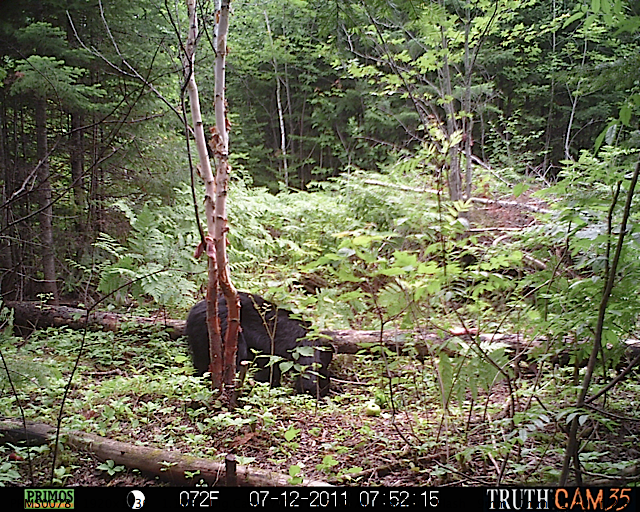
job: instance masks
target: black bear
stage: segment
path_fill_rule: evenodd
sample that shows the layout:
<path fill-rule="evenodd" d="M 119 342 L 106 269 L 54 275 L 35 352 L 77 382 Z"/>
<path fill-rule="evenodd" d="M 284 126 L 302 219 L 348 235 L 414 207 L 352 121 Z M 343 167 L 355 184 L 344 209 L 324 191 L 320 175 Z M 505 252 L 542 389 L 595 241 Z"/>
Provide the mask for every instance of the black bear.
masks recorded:
<path fill-rule="evenodd" d="M 260 356 L 276 355 L 307 368 L 296 380 L 296 391 L 309 393 L 315 396 L 324 396 L 329 392 L 330 380 L 328 368 L 332 358 L 332 347 L 318 339 L 306 337 L 310 324 L 290 317 L 290 313 L 277 307 L 260 296 L 243 292 L 238 292 L 241 306 L 237 361 L 252 360 L 256 351 L 258 355 L 255 362 L 259 369 L 255 375 L 255 379 L 262 382 L 270 382 L 272 386 L 279 386 L 281 373 L 278 363 L 267 366 L 269 358 Z M 193 363 L 198 375 L 205 373 L 209 366 L 209 352 L 208 331 L 206 323 L 206 301 L 201 301 L 192 308 L 187 319 L 186 330 Z M 219 316 L 223 337 L 227 327 L 227 308 L 225 298 L 221 295 L 218 300 Z M 291 353 L 297 347 L 313 347 L 313 355 L 304 355 Z"/>

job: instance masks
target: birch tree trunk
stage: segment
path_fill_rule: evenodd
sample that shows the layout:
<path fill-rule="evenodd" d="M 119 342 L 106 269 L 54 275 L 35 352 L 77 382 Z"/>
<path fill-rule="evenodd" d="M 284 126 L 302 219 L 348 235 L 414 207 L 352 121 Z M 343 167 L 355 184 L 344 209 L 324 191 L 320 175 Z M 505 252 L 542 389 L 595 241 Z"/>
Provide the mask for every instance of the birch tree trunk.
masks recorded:
<path fill-rule="evenodd" d="M 226 300 L 228 312 L 227 323 L 227 331 L 224 341 L 223 383 L 233 401 L 234 397 L 237 344 L 237 340 L 240 323 L 240 307 L 237 291 L 231 282 L 228 258 L 226 250 L 228 225 L 226 206 L 230 169 L 229 160 L 229 137 L 228 133 L 229 123 L 227 117 L 225 91 L 225 75 L 230 7 L 230 0 L 221 0 L 220 9 L 216 14 L 217 23 L 214 104 L 216 124 L 212 134 L 211 144 L 216 162 L 216 179 L 215 222 L 214 237 L 217 266 L 217 278 Z"/>
<path fill-rule="evenodd" d="M 212 145 L 216 158 L 216 178 L 213 174 L 207 150 L 195 73 L 195 52 L 198 36 L 198 22 L 196 8 L 196 0 L 187 0 L 189 20 L 189 32 L 183 66 L 192 115 L 193 128 L 200 164 L 200 173 L 205 185 L 205 212 L 208 232 L 205 249 L 208 259 L 207 320 L 210 354 L 210 368 L 213 388 L 222 391 L 228 387 L 232 397 L 235 374 L 235 357 L 237 350 L 237 336 L 239 325 L 239 306 L 236 291 L 230 282 L 226 252 L 226 199 L 228 184 L 228 141 L 226 115 L 224 104 L 224 57 L 226 57 L 226 36 L 228 28 L 229 1 L 222 2 L 220 10 L 215 14 L 218 23 L 216 40 L 217 44 L 216 73 L 216 126 L 212 130 Z M 222 287 L 228 306 L 228 327 L 225 341 L 222 340 L 217 306 L 218 284 Z M 222 88 L 220 107 L 218 104 L 219 80 Z M 222 47 L 221 71 L 218 63 Z"/>
<path fill-rule="evenodd" d="M 564 147 L 565 159 L 568 160 L 573 160 L 570 150 L 572 139 L 571 135 L 576 112 L 577 110 L 577 105 L 580 99 L 581 94 L 580 92 L 583 79 L 580 79 L 577 84 L 574 92 L 571 91 L 569 86 L 567 83 L 567 91 L 571 101 L 571 111 L 566 132 Z M 588 46 L 588 39 L 585 37 L 582 56 L 581 69 L 585 69 Z"/>
<path fill-rule="evenodd" d="M 277 61 L 275 55 L 275 47 L 273 41 L 272 32 L 270 26 L 268 15 L 266 10 L 264 10 L 264 14 L 267 31 L 269 37 L 271 49 L 273 54 L 272 61 L 276 83 L 276 96 L 279 121 L 281 144 L 281 151 L 283 162 L 283 170 L 285 185 L 288 189 L 289 183 L 288 165 L 286 147 L 286 134 L 281 97 L 281 82 L 278 70 Z"/>

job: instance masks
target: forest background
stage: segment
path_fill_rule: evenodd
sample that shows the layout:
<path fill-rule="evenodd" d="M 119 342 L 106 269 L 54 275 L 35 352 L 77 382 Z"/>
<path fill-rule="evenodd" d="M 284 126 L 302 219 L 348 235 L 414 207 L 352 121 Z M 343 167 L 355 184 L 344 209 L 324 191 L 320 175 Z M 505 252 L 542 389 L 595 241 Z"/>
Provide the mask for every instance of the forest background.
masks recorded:
<path fill-rule="evenodd" d="M 235 286 L 295 304 L 296 311 L 310 313 L 319 328 L 427 327 L 436 332 L 512 332 L 548 341 L 540 358 L 547 363 L 570 348 L 578 409 L 583 410 L 596 359 L 603 365 L 603 380 L 624 358 L 627 339 L 636 337 L 640 267 L 636 210 L 631 202 L 637 181 L 640 42 L 640 4 L 619 0 L 387 1 L 234 0 L 227 72 L 231 162 L 229 256 Z M 186 141 L 181 41 L 186 33 L 185 8 L 180 2 L 3 1 L 0 28 L 0 161 L 2 189 L 0 224 L 0 289 L 4 301 L 38 300 L 114 308 L 165 309 L 181 317 L 198 298 L 207 272 L 192 254 L 199 240 Z M 497 376 L 517 379 L 517 370 L 505 370 L 512 361 L 502 347 L 500 356 L 479 349 L 477 361 L 459 348 L 460 359 L 477 365 L 461 372 L 454 358 L 438 353 L 438 391 L 444 411 L 455 397 L 461 405 L 473 375 L 473 389 L 490 389 Z M 205 122 L 213 124 L 214 3 L 200 4 L 202 30 L 197 53 L 198 81 Z M 531 402 L 508 450 L 561 418 L 570 441 L 591 417 L 571 408 L 531 413 Z M 580 364 L 588 360 L 590 369 L 579 386 Z M 375 398 L 384 406 L 394 400 L 392 392 Z M 195 204 L 202 205 L 202 193 L 196 184 Z M 549 479 L 561 475 L 550 468 Z"/>

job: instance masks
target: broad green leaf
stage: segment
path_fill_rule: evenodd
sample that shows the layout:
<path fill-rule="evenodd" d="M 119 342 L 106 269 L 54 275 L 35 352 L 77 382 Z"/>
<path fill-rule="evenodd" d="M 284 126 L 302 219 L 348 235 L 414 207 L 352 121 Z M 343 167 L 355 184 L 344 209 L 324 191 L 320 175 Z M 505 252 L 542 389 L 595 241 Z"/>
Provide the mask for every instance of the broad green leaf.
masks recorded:
<path fill-rule="evenodd" d="M 621 107 L 619 114 L 619 118 L 621 122 L 624 126 L 629 126 L 631 118 L 632 111 L 630 106 L 628 105 L 630 104 L 626 104 Z"/>
<path fill-rule="evenodd" d="M 567 27 L 571 24 L 584 16 L 584 12 L 580 11 L 571 16 L 566 20 L 565 21 L 563 25 L 563 29 Z"/>
<path fill-rule="evenodd" d="M 295 438 L 297 437 L 301 430 L 297 429 L 292 426 L 284 433 L 285 440 L 290 442 L 291 441 Z M 294 476 L 296 475 L 292 475 L 290 476 Z"/>

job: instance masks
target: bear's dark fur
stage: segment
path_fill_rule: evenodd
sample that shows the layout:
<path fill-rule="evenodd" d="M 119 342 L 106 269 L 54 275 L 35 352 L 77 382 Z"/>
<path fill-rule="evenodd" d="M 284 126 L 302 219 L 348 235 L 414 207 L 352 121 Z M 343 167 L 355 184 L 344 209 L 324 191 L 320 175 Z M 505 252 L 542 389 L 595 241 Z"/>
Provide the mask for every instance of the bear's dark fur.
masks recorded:
<path fill-rule="evenodd" d="M 281 309 L 257 295 L 239 292 L 241 306 L 237 361 L 251 360 L 257 351 L 256 365 L 260 368 L 255 375 L 257 381 L 270 382 L 272 386 L 279 386 L 281 373 L 278 363 L 268 366 L 268 358 L 259 356 L 275 355 L 297 363 L 306 368 L 296 381 L 297 392 L 306 392 L 316 396 L 324 396 L 329 392 L 330 380 L 328 368 L 332 358 L 332 347 L 318 339 L 306 337 L 309 327 L 309 323 L 290 317 L 291 313 Z M 206 323 L 206 301 L 201 301 L 192 308 L 187 319 L 186 330 L 193 363 L 198 375 L 205 373 L 209 366 L 209 350 L 208 331 Z M 222 295 L 218 300 L 219 315 L 222 335 L 226 332 L 227 322 L 227 308 L 225 299 Z M 295 360 L 292 351 L 297 347 L 314 347 L 313 356 L 299 355 Z"/>

